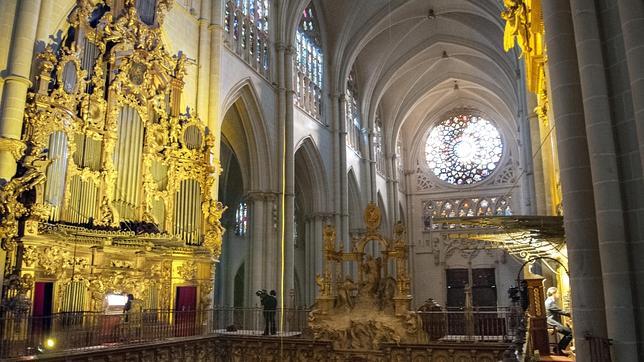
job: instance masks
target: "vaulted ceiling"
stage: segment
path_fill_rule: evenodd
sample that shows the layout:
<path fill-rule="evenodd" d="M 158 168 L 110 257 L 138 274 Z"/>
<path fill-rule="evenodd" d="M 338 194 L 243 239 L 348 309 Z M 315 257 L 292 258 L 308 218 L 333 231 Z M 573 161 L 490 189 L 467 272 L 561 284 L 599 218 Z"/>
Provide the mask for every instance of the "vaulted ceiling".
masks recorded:
<path fill-rule="evenodd" d="M 341 92 L 350 69 L 355 66 L 364 118 L 371 122 L 379 109 L 383 123 L 386 143 L 391 146 L 401 134 L 406 143 L 427 129 L 430 123 L 453 108 L 471 107 L 478 109 L 508 130 L 516 129 L 515 119 L 519 108 L 519 70 L 516 52 L 506 53 L 503 49 L 503 22 L 500 16 L 503 7 L 501 0 L 312 0 L 318 9 L 323 35 L 323 41 L 332 84 Z M 306 6 L 307 0 L 297 0 L 296 8 L 300 9 Z"/>

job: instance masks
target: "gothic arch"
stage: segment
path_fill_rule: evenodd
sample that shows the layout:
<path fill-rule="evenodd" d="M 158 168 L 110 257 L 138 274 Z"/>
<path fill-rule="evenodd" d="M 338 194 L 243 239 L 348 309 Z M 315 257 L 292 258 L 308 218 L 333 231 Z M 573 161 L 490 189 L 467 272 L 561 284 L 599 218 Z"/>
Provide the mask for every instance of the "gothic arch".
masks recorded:
<path fill-rule="evenodd" d="M 327 211 L 329 206 L 327 203 L 329 198 L 328 192 L 329 188 L 327 178 L 327 173 L 319 151 L 311 137 L 305 137 L 296 145 L 294 158 L 296 174 L 295 173 L 296 185 L 299 184 L 301 190 L 307 192 L 310 196 L 309 201 L 305 207 L 305 212 L 322 212 Z"/>
<path fill-rule="evenodd" d="M 251 81 L 247 78 L 235 85 L 224 99 L 222 110 L 225 110 L 224 116 L 218 119 L 222 119 L 221 128 L 222 136 L 228 140 L 239 159 L 247 185 L 246 190 L 264 190 L 273 189 L 275 185 L 275 176 L 273 172 L 270 146 L 265 126 L 266 122 L 257 93 Z M 233 116 L 230 112 L 236 112 L 239 124 L 227 124 L 226 120 Z"/>

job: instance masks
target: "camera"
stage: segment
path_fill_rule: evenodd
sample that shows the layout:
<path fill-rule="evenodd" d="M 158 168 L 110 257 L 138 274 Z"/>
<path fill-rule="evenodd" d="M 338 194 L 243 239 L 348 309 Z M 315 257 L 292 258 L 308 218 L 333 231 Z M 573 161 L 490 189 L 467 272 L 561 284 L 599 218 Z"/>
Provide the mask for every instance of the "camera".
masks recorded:
<path fill-rule="evenodd" d="M 267 295 L 267 291 L 265 290 L 257 290 L 255 294 L 256 294 L 256 296 L 260 297 L 260 298 L 266 295 Z"/>

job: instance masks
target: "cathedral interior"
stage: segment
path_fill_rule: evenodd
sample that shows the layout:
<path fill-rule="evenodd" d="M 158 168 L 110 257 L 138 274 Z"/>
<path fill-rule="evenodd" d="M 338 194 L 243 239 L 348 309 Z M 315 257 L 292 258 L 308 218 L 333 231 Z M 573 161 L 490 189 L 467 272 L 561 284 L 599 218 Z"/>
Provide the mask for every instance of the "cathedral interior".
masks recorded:
<path fill-rule="evenodd" d="M 644 361 L 644 85 L 644 2 L 640 0 L 0 0 L 0 359 L 75 361 Z"/>

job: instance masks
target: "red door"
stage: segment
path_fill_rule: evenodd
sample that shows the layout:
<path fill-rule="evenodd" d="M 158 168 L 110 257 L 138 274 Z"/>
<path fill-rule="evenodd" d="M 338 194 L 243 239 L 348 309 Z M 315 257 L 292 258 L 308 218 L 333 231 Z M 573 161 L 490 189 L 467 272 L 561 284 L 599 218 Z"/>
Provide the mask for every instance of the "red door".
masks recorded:
<path fill-rule="evenodd" d="M 53 292 L 53 282 L 36 282 L 34 288 L 32 312 L 32 333 L 30 334 L 34 339 L 34 341 L 41 341 L 45 339 L 51 327 Z"/>
<path fill-rule="evenodd" d="M 196 286 L 185 286 L 183 287 L 177 287 L 176 289 L 175 310 L 174 308 L 175 316 L 175 326 L 176 336 L 189 336 L 195 334 L 196 310 Z"/>

